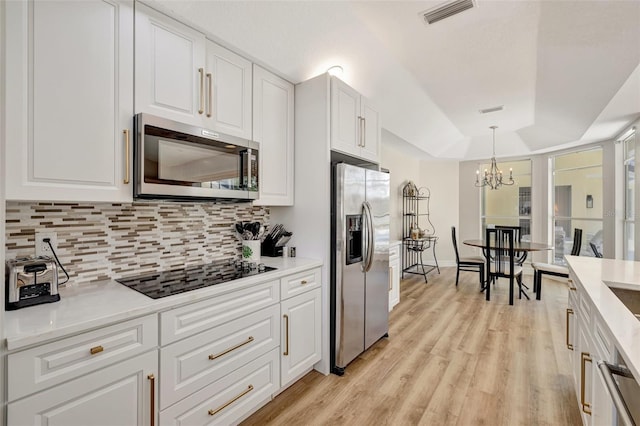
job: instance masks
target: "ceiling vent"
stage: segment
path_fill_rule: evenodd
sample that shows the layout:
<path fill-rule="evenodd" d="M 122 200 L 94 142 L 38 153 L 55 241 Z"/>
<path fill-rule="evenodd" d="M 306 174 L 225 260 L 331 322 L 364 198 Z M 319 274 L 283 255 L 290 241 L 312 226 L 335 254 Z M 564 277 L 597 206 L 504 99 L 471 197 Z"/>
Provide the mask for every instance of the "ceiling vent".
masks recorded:
<path fill-rule="evenodd" d="M 499 105 L 501 106 L 497 106 L 489 108 L 479 110 L 479 111 L 481 114 L 485 114 L 494 112 L 501 111 L 505 108 L 504 107 L 503 105 Z"/>
<path fill-rule="evenodd" d="M 423 17 L 426 24 L 431 24 L 452 16 L 469 9 L 473 8 L 475 4 L 474 0 L 455 0 L 437 6 L 434 8 L 420 13 Z"/>

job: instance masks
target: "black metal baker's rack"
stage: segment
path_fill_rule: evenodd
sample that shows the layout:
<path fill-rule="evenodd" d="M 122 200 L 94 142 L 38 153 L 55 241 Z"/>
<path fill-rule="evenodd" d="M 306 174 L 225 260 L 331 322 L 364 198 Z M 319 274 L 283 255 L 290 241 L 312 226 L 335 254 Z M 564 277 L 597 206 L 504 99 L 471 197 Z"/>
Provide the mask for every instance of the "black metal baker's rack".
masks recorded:
<path fill-rule="evenodd" d="M 428 273 L 435 270 L 440 274 L 435 248 L 438 238 L 435 234 L 435 229 L 430 219 L 430 190 L 424 187 L 419 189 L 413 182 L 409 181 L 403 188 L 403 241 L 402 262 L 403 280 L 405 273 L 423 275 L 426 283 Z M 434 263 L 425 262 L 423 254 L 431 249 Z"/>

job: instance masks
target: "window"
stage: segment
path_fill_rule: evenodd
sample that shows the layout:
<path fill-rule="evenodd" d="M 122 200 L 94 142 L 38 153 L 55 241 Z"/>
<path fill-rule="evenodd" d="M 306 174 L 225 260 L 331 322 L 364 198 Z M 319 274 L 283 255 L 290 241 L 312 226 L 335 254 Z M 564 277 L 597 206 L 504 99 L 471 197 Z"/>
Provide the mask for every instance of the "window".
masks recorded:
<path fill-rule="evenodd" d="M 498 189 L 494 190 L 488 187 L 483 187 L 481 213 L 483 236 L 487 225 L 498 225 L 521 226 L 522 239 L 527 241 L 531 232 L 531 160 L 526 160 L 500 163 L 497 164 L 507 177 L 509 169 L 513 169 L 513 176 L 515 184 L 511 186 L 502 186 Z M 479 170 L 484 170 L 489 165 L 481 165 Z"/>
<path fill-rule="evenodd" d="M 595 250 L 602 254 L 603 204 L 602 165 L 602 149 L 598 148 L 585 151 L 576 152 L 552 157 L 553 183 L 553 209 L 552 213 L 554 264 L 564 264 L 564 255 L 570 254 L 573 244 L 573 235 L 575 227 L 583 230 L 581 250 L 579 255 L 595 257 Z"/>
<path fill-rule="evenodd" d="M 635 131 L 631 135 L 622 141 L 624 153 L 624 195 L 625 213 L 624 220 L 623 257 L 626 260 L 634 260 L 634 236 L 635 214 L 635 136 Z"/>

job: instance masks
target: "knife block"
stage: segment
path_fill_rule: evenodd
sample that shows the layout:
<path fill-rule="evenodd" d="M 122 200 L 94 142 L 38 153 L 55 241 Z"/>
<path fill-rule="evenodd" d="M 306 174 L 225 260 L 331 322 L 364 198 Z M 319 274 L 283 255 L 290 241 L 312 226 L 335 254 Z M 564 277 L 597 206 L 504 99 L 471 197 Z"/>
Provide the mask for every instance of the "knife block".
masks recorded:
<path fill-rule="evenodd" d="M 262 243 L 261 248 L 262 255 L 269 257 L 282 257 L 283 255 L 283 247 L 281 246 L 275 246 L 275 244 L 266 241 Z"/>

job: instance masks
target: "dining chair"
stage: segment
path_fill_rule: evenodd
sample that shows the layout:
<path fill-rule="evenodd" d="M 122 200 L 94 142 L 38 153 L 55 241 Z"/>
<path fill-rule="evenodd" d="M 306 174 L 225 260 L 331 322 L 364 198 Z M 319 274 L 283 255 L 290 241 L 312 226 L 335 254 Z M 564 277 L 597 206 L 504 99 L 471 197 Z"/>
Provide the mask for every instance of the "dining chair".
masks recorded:
<path fill-rule="evenodd" d="M 457 245 L 456 230 L 455 226 L 451 226 L 451 235 L 457 263 L 456 280 L 456 288 L 458 284 L 460 270 L 461 271 L 479 272 L 479 277 L 480 287 L 483 287 L 485 275 L 485 261 L 484 257 L 478 256 L 464 257 L 460 259 Z"/>
<path fill-rule="evenodd" d="M 534 270 L 534 293 L 536 293 L 536 300 L 541 300 L 541 291 L 542 277 L 544 274 L 554 276 L 565 278 L 569 279 L 569 269 L 565 266 L 545 263 L 533 262 L 532 266 Z M 582 229 L 575 228 L 574 233 L 572 250 L 571 251 L 571 255 L 576 256 L 580 254 L 582 242 Z"/>
<path fill-rule="evenodd" d="M 520 243 L 522 238 L 522 227 L 520 226 L 496 225 L 495 226 L 496 229 L 510 229 L 514 230 L 514 242 Z M 516 256 L 515 260 L 516 264 L 522 266 L 526 260 L 528 255 L 528 251 L 517 251 L 516 249 L 515 256 Z"/>
<path fill-rule="evenodd" d="M 594 254 L 595 257 L 598 258 L 602 258 L 603 256 L 598 249 L 596 245 L 592 242 L 589 243 L 591 249 Z"/>
<path fill-rule="evenodd" d="M 514 237 L 515 231 L 512 229 L 496 228 L 487 228 L 485 234 L 485 249 L 487 253 L 491 253 L 491 255 L 486 257 L 487 283 L 484 288 L 486 293 L 486 300 L 489 301 L 491 288 L 489 282 L 501 277 L 509 278 L 509 304 L 513 306 L 514 300 L 514 280 L 516 280 L 519 288 L 519 299 L 524 294 L 528 298 L 522 287 L 522 267 L 515 262 Z"/>

